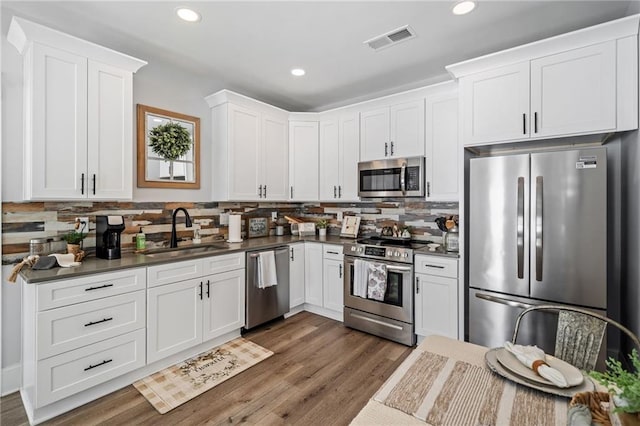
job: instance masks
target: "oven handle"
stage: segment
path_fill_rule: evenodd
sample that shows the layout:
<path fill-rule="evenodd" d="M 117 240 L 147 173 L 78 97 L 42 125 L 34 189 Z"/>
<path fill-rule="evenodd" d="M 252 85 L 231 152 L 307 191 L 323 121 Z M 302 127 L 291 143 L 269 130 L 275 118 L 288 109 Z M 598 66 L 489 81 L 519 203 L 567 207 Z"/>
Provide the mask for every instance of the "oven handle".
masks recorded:
<path fill-rule="evenodd" d="M 411 272 L 413 268 L 409 267 L 401 267 L 389 265 L 387 265 L 387 270 L 395 271 L 400 272 Z"/>

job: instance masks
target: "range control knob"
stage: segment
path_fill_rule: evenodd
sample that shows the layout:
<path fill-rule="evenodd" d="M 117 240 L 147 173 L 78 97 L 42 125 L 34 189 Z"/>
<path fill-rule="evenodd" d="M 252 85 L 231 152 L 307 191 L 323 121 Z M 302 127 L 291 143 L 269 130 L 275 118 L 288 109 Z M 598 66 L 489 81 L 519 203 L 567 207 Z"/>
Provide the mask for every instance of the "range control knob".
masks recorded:
<path fill-rule="evenodd" d="M 352 246 L 351 249 L 351 251 L 356 251 L 356 247 L 354 246 Z"/>
<path fill-rule="evenodd" d="M 402 254 L 398 251 L 397 251 L 394 253 L 395 257 L 398 257 Z"/>
<path fill-rule="evenodd" d="M 402 257 L 407 258 L 409 257 L 408 253 L 404 252 Z"/>
<path fill-rule="evenodd" d="M 357 252 L 359 253 L 361 253 L 365 250 L 361 247 L 358 247 Z"/>

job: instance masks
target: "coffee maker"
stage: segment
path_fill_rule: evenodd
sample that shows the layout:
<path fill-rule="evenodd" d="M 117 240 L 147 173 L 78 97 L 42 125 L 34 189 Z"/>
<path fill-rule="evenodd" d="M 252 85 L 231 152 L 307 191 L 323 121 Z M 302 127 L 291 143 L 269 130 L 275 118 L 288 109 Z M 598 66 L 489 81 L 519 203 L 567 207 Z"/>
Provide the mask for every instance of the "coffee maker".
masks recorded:
<path fill-rule="evenodd" d="M 121 249 L 120 234 L 125 228 L 123 216 L 104 216 L 96 215 L 96 258 L 109 259 L 121 259 Z"/>

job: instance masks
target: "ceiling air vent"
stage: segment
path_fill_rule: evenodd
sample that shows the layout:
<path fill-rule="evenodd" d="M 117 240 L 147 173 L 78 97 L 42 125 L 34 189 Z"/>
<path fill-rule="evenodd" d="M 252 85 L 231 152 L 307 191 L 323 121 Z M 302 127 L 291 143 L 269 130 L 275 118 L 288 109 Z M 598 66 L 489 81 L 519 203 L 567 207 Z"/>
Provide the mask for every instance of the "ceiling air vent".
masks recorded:
<path fill-rule="evenodd" d="M 391 31 L 379 36 L 377 36 L 364 42 L 364 44 L 368 44 L 371 48 L 375 50 L 379 50 L 383 48 L 391 46 L 400 42 L 416 37 L 414 30 L 409 26 L 407 25 Z"/>

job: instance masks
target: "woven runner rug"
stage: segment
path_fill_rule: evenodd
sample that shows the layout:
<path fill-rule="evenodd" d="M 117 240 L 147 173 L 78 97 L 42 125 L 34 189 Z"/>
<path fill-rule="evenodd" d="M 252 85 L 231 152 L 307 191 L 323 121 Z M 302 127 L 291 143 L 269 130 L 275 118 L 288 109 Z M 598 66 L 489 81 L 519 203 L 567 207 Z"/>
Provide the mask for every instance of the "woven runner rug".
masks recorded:
<path fill-rule="evenodd" d="M 376 394 L 373 399 L 388 406 L 402 411 L 434 426 L 490 425 L 551 426 L 566 424 L 568 399 L 551 396 L 510 382 L 484 368 L 429 352 L 413 351 L 412 353 Z"/>
<path fill-rule="evenodd" d="M 144 378 L 134 383 L 134 387 L 148 400 L 159 413 L 163 414 L 182 404 L 273 355 L 273 352 L 243 338 L 238 338 L 232 341 L 180 363 L 167 368 Z"/>

